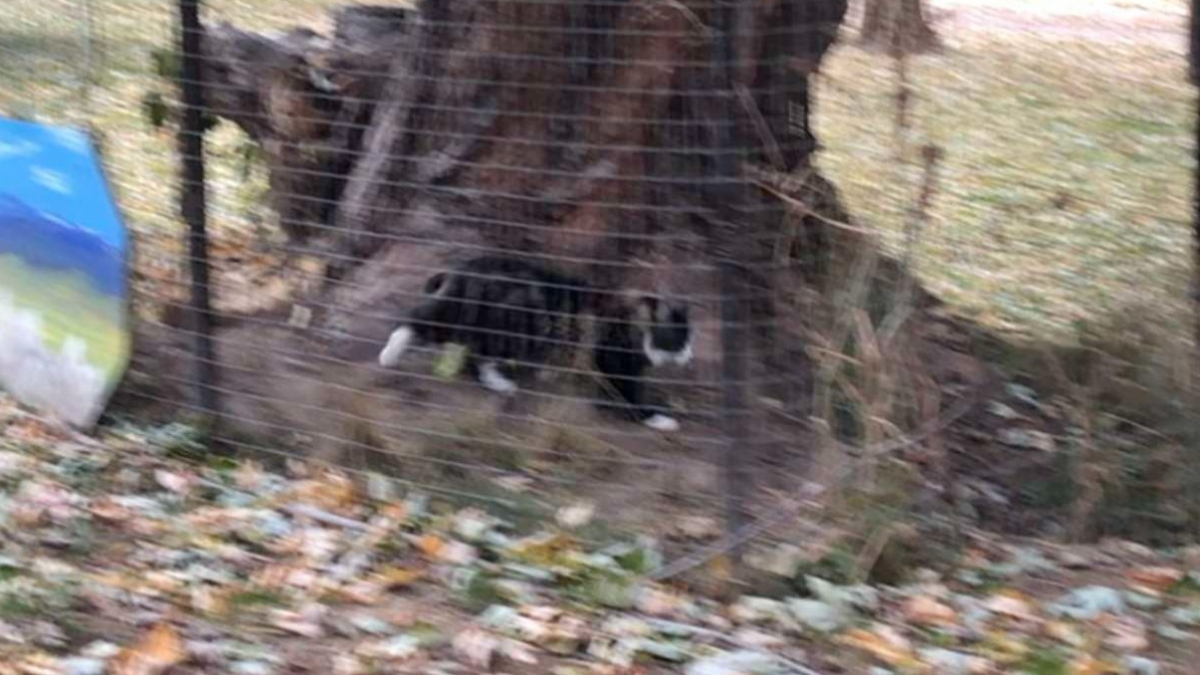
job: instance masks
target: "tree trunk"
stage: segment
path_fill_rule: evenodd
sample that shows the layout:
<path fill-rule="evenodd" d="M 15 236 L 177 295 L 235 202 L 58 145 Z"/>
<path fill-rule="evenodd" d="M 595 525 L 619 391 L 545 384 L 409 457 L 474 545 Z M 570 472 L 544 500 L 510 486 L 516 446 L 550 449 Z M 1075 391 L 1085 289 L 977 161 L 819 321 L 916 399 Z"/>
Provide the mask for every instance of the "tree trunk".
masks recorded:
<path fill-rule="evenodd" d="M 712 263 L 712 243 L 719 239 L 739 249 L 722 251 L 747 266 L 765 268 L 779 244 L 774 232 L 791 230 L 791 207 L 749 180 L 735 187 L 742 214 L 737 219 L 714 215 L 726 207 L 730 176 L 719 176 L 714 159 L 736 152 L 735 172 L 752 165 L 782 177 L 801 169 L 815 177 L 808 160 L 816 145 L 809 126 L 809 78 L 834 39 L 845 11 L 845 0 L 771 0 L 753 5 L 734 41 L 737 65 L 731 74 L 717 51 L 725 15 L 712 3 L 670 3 L 653 0 L 604 3 L 427 0 L 411 13 L 387 7 L 353 6 L 337 12 L 332 42 L 300 27 L 274 39 L 221 24 L 206 31 L 208 97 L 215 113 L 239 124 L 266 151 L 271 175 L 272 201 L 294 243 L 319 239 L 334 269 L 321 297 L 314 299 L 316 327 L 325 335 L 343 335 L 338 351 L 360 357 L 382 336 L 430 271 L 482 250 L 529 254 L 587 276 L 603 287 L 694 285 L 694 279 L 661 279 L 660 270 Z"/>
<path fill-rule="evenodd" d="M 861 42 L 864 46 L 894 55 L 925 53 L 937 50 L 940 46 L 940 40 L 927 20 L 923 0 L 863 0 L 865 4 L 861 37 Z"/>
<path fill-rule="evenodd" d="M 429 275 L 486 250 L 530 257 L 584 277 L 615 296 L 629 289 L 699 297 L 692 319 L 698 330 L 696 377 L 716 379 L 721 366 L 717 269 L 732 263 L 747 271 L 748 318 L 783 331 L 751 330 L 747 381 L 767 383 L 747 396 L 804 404 L 811 363 L 805 355 L 804 323 L 818 320 L 794 291 L 807 282 L 839 284 L 838 259 L 854 258 L 875 244 L 827 224 L 845 220 L 833 188 L 809 161 L 817 145 L 810 126 L 809 80 L 835 38 L 847 6 L 845 0 L 767 0 L 753 4 L 733 42 L 734 68 L 718 51 L 726 6 L 704 1 L 631 0 L 599 3 L 497 0 L 426 0 L 416 9 L 353 7 L 337 13 L 331 41 L 303 28 L 273 38 L 222 25 L 205 30 L 207 100 L 215 113 L 241 126 L 264 149 L 271 174 L 272 202 L 289 237 L 323 252 L 329 269 L 315 289 L 297 289 L 289 303 L 268 313 L 223 321 L 219 337 L 225 412 L 249 434 L 289 427 L 333 442 L 339 419 L 373 425 L 383 445 L 412 441 L 386 432 L 398 426 L 397 389 L 437 397 L 427 379 L 381 380 L 374 360 L 396 322 L 418 299 Z M 693 410 L 711 416 L 716 407 L 711 388 L 693 387 Z M 365 409 L 341 410 L 345 391 L 359 392 Z M 294 384 L 305 375 L 328 383 L 327 391 Z M 443 409 L 462 409 L 462 398 L 443 400 Z M 418 417 L 421 407 L 411 403 L 402 414 Z M 719 171 L 720 152 L 736 156 Z M 420 417 L 409 428 L 436 426 Z M 288 327 L 287 316 L 305 317 Z"/>
<path fill-rule="evenodd" d="M 463 451 L 446 440 L 463 436 L 469 410 L 489 411 L 498 398 L 412 370 L 382 373 L 375 359 L 399 318 L 418 302 L 429 275 L 486 250 L 533 258 L 583 277 L 607 292 L 650 291 L 693 297 L 696 386 L 678 387 L 700 438 L 717 437 L 715 387 L 721 371 L 721 283 L 713 269 L 749 270 L 737 283 L 740 312 L 755 328 L 740 331 L 748 358 L 734 378 L 746 382 L 746 463 L 771 453 L 782 478 L 803 463 L 804 439 L 816 374 L 806 346 L 833 323 L 833 310 L 800 289 L 841 289 L 853 273 L 885 279 L 864 306 L 884 306 L 892 294 L 884 287 L 907 274 L 894 260 L 861 266 L 877 242 L 836 224 L 848 221 L 832 184 L 815 170 L 809 80 L 838 33 L 846 0 L 760 0 L 735 36 L 733 67 L 717 52 L 726 4 L 697 1 L 427 0 L 410 12 L 372 6 L 341 11 L 331 41 L 301 28 L 275 38 L 218 25 L 204 32 L 206 97 L 214 113 L 239 125 L 264 149 L 270 169 L 273 204 L 290 239 L 314 244 L 330 267 L 311 289 L 296 284 L 287 300 L 267 311 L 220 317 L 217 334 L 223 441 L 305 444 L 328 461 L 363 452 L 403 458 L 406 479 L 421 480 L 422 457 Z M 528 400 L 539 409 L 512 418 L 555 421 L 597 430 L 610 446 L 633 451 L 630 430 L 592 418 L 595 388 Z M 180 351 L 144 348 L 136 370 L 159 375 L 155 383 L 130 382 L 129 396 L 174 402 L 185 397 L 160 387 L 188 381 L 176 371 L 189 360 Z M 498 435 L 537 449 L 554 426 L 542 424 L 523 440 L 517 427 Z M 654 457 L 666 443 L 647 439 Z"/>

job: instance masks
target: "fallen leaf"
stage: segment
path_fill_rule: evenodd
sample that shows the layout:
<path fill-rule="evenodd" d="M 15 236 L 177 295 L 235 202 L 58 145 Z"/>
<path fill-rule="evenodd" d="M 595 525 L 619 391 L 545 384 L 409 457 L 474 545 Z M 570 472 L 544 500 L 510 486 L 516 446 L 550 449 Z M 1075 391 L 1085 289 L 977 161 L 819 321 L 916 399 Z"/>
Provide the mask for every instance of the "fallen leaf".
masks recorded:
<path fill-rule="evenodd" d="M 399 567 L 390 567 L 375 575 L 375 579 L 381 586 L 387 590 L 393 590 L 409 586 L 421 579 L 425 573 L 422 570 L 413 568 Z"/>
<path fill-rule="evenodd" d="M 1113 617 L 1107 626 L 1107 636 L 1104 642 L 1111 649 L 1122 652 L 1142 652 L 1149 648 L 1150 644 L 1147 627 L 1143 621 L 1131 616 Z"/>
<path fill-rule="evenodd" d="M 476 548 L 463 542 L 451 540 L 447 542 L 440 548 L 436 557 L 441 562 L 462 566 L 472 564 L 478 557 L 478 552 Z"/>
<path fill-rule="evenodd" d="M 357 656 L 352 654 L 339 654 L 334 656 L 332 663 L 332 671 L 333 675 L 362 675 L 367 672 L 367 669 Z"/>
<path fill-rule="evenodd" d="M 516 493 L 523 493 L 528 491 L 534 484 L 534 480 L 530 477 L 519 475 L 503 475 L 492 478 L 493 482 L 503 489 Z"/>
<path fill-rule="evenodd" d="M 476 627 L 472 627 L 458 633 L 453 639 L 451 645 L 452 651 L 459 660 L 473 667 L 485 670 L 489 670 L 500 646 L 500 639 L 489 632 Z"/>
<path fill-rule="evenodd" d="M 191 489 L 194 484 L 196 479 L 194 475 L 190 475 L 172 472 L 162 469 L 157 469 L 154 473 L 155 480 L 161 487 L 177 494 L 186 495 Z"/>
<path fill-rule="evenodd" d="M 1040 620 L 1033 612 L 1031 604 L 1020 594 L 1013 592 L 1003 592 L 989 597 L 984 605 L 985 609 L 995 614 L 1026 622 L 1034 622 Z"/>
<path fill-rule="evenodd" d="M 1125 601 L 1121 593 L 1113 589 L 1100 586 L 1090 586 L 1074 589 L 1049 605 L 1045 606 L 1046 611 L 1057 616 L 1064 616 L 1079 620 L 1093 620 L 1105 614 L 1121 614 L 1125 612 Z"/>
<path fill-rule="evenodd" d="M 417 539 L 416 544 L 417 548 L 426 556 L 436 560 L 446 544 L 445 540 L 433 534 L 427 534 Z"/>
<path fill-rule="evenodd" d="M 322 636 L 324 632 L 321 626 L 321 620 L 326 611 L 325 605 L 311 604 L 298 611 L 294 611 L 278 609 L 273 611 L 270 616 L 270 621 L 272 625 L 283 630 L 303 637 L 314 638 Z"/>
<path fill-rule="evenodd" d="M 513 662 L 528 665 L 536 665 L 538 660 L 533 651 L 529 646 L 515 640 L 509 639 L 501 640 L 499 654 L 505 658 Z"/>
<path fill-rule="evenodd" d="M 260 464 L 253 461 L 244 461 L 239 463 L 233 473 L 234 483 L 239 489 L 250 492 L 254 492 L 260 489 L 264 482 L 265 478 L 265 474 Z"/>
<path fill-rule="evenodd" d="M 19 665 L 18 672 L 22 675 L 63 675 L 64 671 L 59 660 L 50 655 L 37 653 L 29 655 L 22 659 Z"/>
<path fill-rule="evenodd" d="M 132 517 L 132 512 L 126 507 L 107 497 L 94 501 L 88 509 L 89 513 L 101 520 L 120 523 L 127 520 Z"/>
<path fill-rule="evenodd" d="M 338 588 L 335 593 L 345 601 L 363 605 L 374 605 L 379 603 L 385 594 L 383 587 L 379 584 L 371 581 L 358 581 Z"/>
<path fill-rule="evenodd" d="M 1047 636 L 1059 642 L 1073 647 L 1080 648 L 1086 644 L 1086 638 L 1077 628 L 1065 622 L 1059 621 L 1049 621 L 1044 626 L 1044 631 Z"/>
<path fill-rule="evenodd" d="M 948 627 L 956 624 L 957 614 L 954 609 L 929 596 L 917 596 L 906 601 L 903 606 L 903 613 L 906 620 L 917 625 Z"/>
<path fill-rule="evenodd" d="M 640 612 L 652 616 L 665 617 L 677 614 L 683 605 L 683 600 L 676 594 L 656 588 L 647 587 L 642 589 L 638 594 L 635 601 L 635 606 Z"/>
<path fill-rule="evenodd" d="M 183 642 L 178 633 L 170 624 L 160 623 L 155 626 L 134 646 L 123 650 L 116 655 L 110 664 L 110 669 L 113 675 L 157 675 L 185 661 L 185 652 Z"/>
<path fill-rule="evenodd" d="M 788 602 L 787 607 L 793 617 L 805 626 L 814 630 L 825 633 L 833 632 L 844 626 L 852 617 L 842 607 L 821 601 L 803 598 L 805 599 L 793 599 Z"/>
<path fill-rule="evenodd" d="M 998 435 L 999 441 L 1004 444 L 1015 447 L 1032 449 L 1047 453 L 1055 452 L 1056 446 L 1054 437 L 1047 433 L 1038 430 L 1018 428 L 1007 428 L 1000 431 Z"/>
<path fill-rule="evenodd" d="M 873 631 L 862 629 L 853 629 L 835 639 L 837 642 L 858 650 L 865 652 L 877 660 L 895 668 L 915 668 L 920 665 L 915 656 L 909 643 L 893 631 L 885 627 L 878 627 Z"/>
<path fill-rule="evenodd" d="M 787 671 L 779 657 L 769 653 L 749 650 L 719 653 L 692 661 L 685 669 L 685 675 L 771 675 Z"/>
<path fill-rule="evenodd" d="M 1123 664 L 1128 675 L 1159 675 L 1162 670 L 1161 665 L 1156 661 L 1141 657 L 1133 656 L 1126 656 L 1123 660 Z"/>
<path fill-rule="evenodd" d="M 401 662 L 411 660 L 421 652 L 421 642 L 418 637 L 408 634 L 402 634 L 397 636 L 377 641 L 368 642 L 360 645 L 357 651 L 359 655 L 369 659 L 391 662 Z"/>
<path fill-rule="evenodd" d="M 922 649 L 920 655 L 922 661 L 932 668 L 932 672 L 947 675 L 984 675 L 993 671 L 992 665 L 987 659 L 966 653 L 938 648 Z"/>
<path fill-rule="evenodd" d="M 1128 584 L 1133 589 L 1153 595 L 1157 595 L 1166 591 L 1183 579 L 1184 571 L 1177 568 L 1161 566 L 1138 568 L 1128 571 L 1126 577 Z"/>
<path fill-rule="evenodd" d="M 407 505 L 403 502 L 390 502 L 378 510 L 377 516 L 385 519 L 392 523 L 397 524 L 406 522 L 409 516 L 409 510 Z"/>
<path fill-rule="evenodd" d="M 292 494 L 293 498 L 303 503 L 320 508 L 332 511 L 339 511 L 354 504 L 356 497 L 356 493 L 353 482 L 345 476 L 335 471 L 326 471 L 320 475 L 308 480 L 301 481 L 295 485 Z"/>
<path fill-rule="evenodd" d="M 581 502 L 560 508 L 556 514 L 556 520 L 560 526 L 569 529 L 576 529 L 590 523 L 595 513 L 595 504 L 588 502 Z"/>
<path fill-rule="evenodd" d="M 1117 665 L 1094 657 L 1089 655 L 1081 655 L 1071 662 L 1069 669 L 1069 675 L 1113 675 L 1120 673 L 1120 669 Z"/>

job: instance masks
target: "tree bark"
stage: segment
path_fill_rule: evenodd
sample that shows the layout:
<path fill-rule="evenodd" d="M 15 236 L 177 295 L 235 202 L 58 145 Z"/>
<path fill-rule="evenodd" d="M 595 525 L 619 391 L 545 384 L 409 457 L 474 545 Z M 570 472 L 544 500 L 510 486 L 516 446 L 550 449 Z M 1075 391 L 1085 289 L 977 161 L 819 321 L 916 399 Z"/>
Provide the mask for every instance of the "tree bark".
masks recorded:
<path fill-rule="evenodd" d="M 927 19 L 923 0 L 864 0 L 864 9 L 861 42 L 866 47 L 880 50 L 892 55 L 920 54 L 935 51 L 940 47 L 940 40 Z"/>
<path fill-rule="evenodd" d="M 751 330 L 747 381 L 778 382 L 808 379 L 800 308 L 776 304 L 805 282 L 799 270 L 838 274 L 820 263 L 846 248 L 846 258 L 874 242 L 851 242 L 826 223 L 843 219 L 834 190 L 810 162 L 817 145 L 810 124 L 809 81 L 838 33 L 846 0 L 763 0 L 742 18 L 732 66 L 717 53 L 724 6 L 705 1 L 632 0 L 591 3 L 538 0 L 426 0 L 408 15 L 342 10 L 332 41 L 300 28 L 274 38 L 220 25 L 206 30 L 208 100 L 217 114 L 238 124 L 267 151 L 274 207 L 292 240 L 316 240 L 332 267 L 317 290 L 296 292 L 294 303 L 308 309 L 303 328 L 270 331 L 271 350 L 306 354 L 305 361 L 240 353 L 269 335 L 250 318 L 222 334 L 224 374 L 274 372 L 284 379 L 325 359 L 346 367 L 322 370 L 324 377 L 383 402 L 396 395 L 371 365 L 397 320 L 418 301 L 428 275 L 484 251 L 528 257 L 585 277 L 616 299 L 627 289 L 714 299 L 696 302 L 693 320 L 698 329 L 697 372 L 716 372 L 720 365 L 717 267 L 732 261 L 747 271 L 748 318 L 789 328 L 786 336 Z M 323 438 L 332 435 L 295 412 L 327 405 L 336 395 L 271 388 L 269 377 L 227 386 L 227 408 L 241 419 L 310 428 Z M 735 177 L 722 177 L 715 168 L 722 152 L 734 154 Z M 394 407 L 351 416 L 394 421 Z M 756 389 L 746 399 L 763 394 L 800 401 L 800 396 Z"/>

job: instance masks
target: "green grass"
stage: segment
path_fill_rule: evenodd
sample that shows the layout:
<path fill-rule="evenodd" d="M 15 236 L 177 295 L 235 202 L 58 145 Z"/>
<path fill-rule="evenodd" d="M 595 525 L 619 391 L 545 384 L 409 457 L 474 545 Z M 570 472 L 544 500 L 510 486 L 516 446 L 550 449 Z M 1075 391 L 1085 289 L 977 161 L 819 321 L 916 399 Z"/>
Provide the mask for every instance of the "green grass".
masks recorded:
<path fill-rule="evenodd" d="M 823 65 L 817 100 L 817 133 L 825 148 L 818 161 L 843 192 L 851 212 L 880 231 L 894 251 L 901 249 L 906 209 L 913 203 L 921 182 L 917 146 L 933 142 L 945 150 L 939 194 L 913 256 L 920 276 L 939 295 L 994 326 L 1054 340 L 1068 335 L 1077 322 L 1120 310 L 1129 304 L 1158 306 L 1164 315 L 1177 316 L 1183 306 L 1189 266 L 1192 121 L 1194 93 L 1186 81 L 1183 56 L 1163 47 L 1046 40 L 1031 35 L 1018 38 L 950 35 L 952 45 L 943 54 L 913 58 L 908 66 L 912 97 L 908 151 L 898 163 L 893 120 L 897 77 L 890 60 L 843 44 Z"/>
<path fill-rule="evenodd" d="M 50 349 L 59 350 L 66 339 L 72 335 L 85 340 L 88 345 L 87 360 L 113 380 L 120 376 L 128 357 L 129 343 L 123 319 L 122 300 L 101 294 L 93 289 L 86 280 L 77 274 L 34 270 L 12 255 L 0 255 L 0 291 L 11 294 L 18 307 L 35 311 L 41 316 L 44 342 Z"/>

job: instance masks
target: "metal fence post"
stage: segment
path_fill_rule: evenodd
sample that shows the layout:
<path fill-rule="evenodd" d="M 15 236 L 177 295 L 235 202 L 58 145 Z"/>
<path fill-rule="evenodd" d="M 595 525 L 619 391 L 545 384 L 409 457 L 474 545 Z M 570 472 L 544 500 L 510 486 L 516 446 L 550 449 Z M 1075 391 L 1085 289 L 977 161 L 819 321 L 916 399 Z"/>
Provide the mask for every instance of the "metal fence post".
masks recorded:
<path fill-rule="evenodd" d="M 732 0 L 725 5 L 722 20 L 723 33 L 716 54 L 719 86 L 723 88 L 723 118 L 717 128 L 718 160 L 715 167 L 718 179 L 717 225 L 713 241 L 718 276 L 721 355 L 720 386 L 720 419 L 723 435 L 721 466 L 724 481 L 726 529 L 729 536 L 736 537 L 745 525 L 745 502 L 747 495 L 748 463 L 753 461 L 750 451 L 754 446 L 749 438 L 747 382 L 748 374 L 747 291 L 745 263 L 739 228 L 743 224 L 745 192 L 736 179 L 743 173 L 738 155 L 740 138 L 733 123 L 740 118 L 737 94 L 739 64 L 749 55 L 742 54 L 746 36 L 742 33 L 753 24 L 746 19 L 751 7 L 743 0 Z M 734 564 L 740 563 L 742 545 L 736 543 L 727 554 Z"/>
<path fill-rule="evenodd" d="M 215 353 L 212 335 L 212 315 L 210 305 L 210 271 L 207 228 L 203 114 L 204 96 L 201 71 L 202 59 L 201 47 L 200 0 L 179 0 L 179 27 L 181 75 L 180 83 L 183 112 L 179 133 L 179 148 L 181 156 L 181 214 L 188 227 L 191 282 L 191 303 L 194 367 L 197 402 L 203 414 L 210 416 L 217 410 Z"/>

